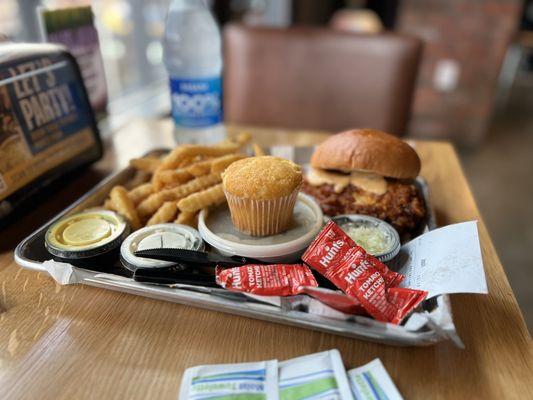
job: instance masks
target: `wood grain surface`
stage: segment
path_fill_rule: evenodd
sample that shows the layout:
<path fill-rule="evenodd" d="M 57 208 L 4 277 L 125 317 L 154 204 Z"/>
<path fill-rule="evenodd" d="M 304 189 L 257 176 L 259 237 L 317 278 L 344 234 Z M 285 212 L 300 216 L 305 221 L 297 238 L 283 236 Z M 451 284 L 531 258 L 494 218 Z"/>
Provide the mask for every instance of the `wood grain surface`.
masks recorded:
<path fill-rule="evenodd" d="M 432 201 L 439 225 L 478 219 L 482 251 L 490 295 L 452 295 L 454 318 L 458 332 L 467 347 L 462 351 L 448 342 L 425 348 L 404 348 L 381 345 L 317 332 L 84 286 L 59 286 L 45 274 L 24 270 L 13 262 L 13 249 L 20 240 L 90 188 L 107 173 L 126 164 L 128 159 L 154 148 L 173 146 L 170 121 L 133 121 L 111 138 L 105 159 L 72 181 L 36 202 L 34 209 L 0 234 L 0 399 L 177 399 L 181 376 L 185 369 L 198 364 L 244 362 L 277 358 L 281 360 L 314 352 L 335 348 L 339 349 L 347 367 L 356 367 L 379 356 L 405 399 L 533 399 L 533 376 L 531 339 L 516 301 L 462 171 L 455 151 L 449 143 L 417 142 L 416 147 L 422 159 L 422 174 L 429 183 Z M 308 145 L 320 142 L 327 134 L 250 128 L 260 145 L 284 144 Z M 230 132 L 241 131 L 236 126 Z"/>

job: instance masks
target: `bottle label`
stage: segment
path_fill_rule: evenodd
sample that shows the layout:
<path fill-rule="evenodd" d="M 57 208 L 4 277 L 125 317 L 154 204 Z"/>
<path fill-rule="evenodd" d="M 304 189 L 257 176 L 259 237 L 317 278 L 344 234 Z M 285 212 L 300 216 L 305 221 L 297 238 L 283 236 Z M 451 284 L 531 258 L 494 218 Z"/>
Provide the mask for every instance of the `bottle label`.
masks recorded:
<path fill-rule="evenodd" d="M 170 82 L 172 111 L 172 115 L 176 125 L 189 128 L 201 128 L 216 125 L 222 122 L 222 84 L 220 76 L 215 78 L 191 79 L 170 78 Z"/>

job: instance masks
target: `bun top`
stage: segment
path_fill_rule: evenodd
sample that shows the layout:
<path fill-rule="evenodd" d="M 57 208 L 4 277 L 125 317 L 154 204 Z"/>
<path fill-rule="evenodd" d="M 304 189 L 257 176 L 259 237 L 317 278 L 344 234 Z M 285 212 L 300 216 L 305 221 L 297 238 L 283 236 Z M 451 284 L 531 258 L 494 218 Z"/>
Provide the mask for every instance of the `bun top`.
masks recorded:
<path fill-rule="evenodd" d="M 381 131 L 370 129 L 356 129 L 339 133 L 331 136 L 316 148 L 311 158 L 311 165 L 315 168 L 334 170 L 339 170 L 344 172 L 361 171 L 371 172 L 386 177 L 402 179 L 415 179 L 420 170 L 420 160 L 415 150 L 401 139 Z"/>
<path fill-rule="evenodd" d="M 239 197 L 260 200 L 270 200 L 288 195 L 298 188 L 302 182 L 302 174 L 300 166 L 288 160 L 277 157 L 269 156 L 254 157 L 246 158 L 232 163 L 223 173 L 223 182 L 224 190 L 228 193 Z"/>

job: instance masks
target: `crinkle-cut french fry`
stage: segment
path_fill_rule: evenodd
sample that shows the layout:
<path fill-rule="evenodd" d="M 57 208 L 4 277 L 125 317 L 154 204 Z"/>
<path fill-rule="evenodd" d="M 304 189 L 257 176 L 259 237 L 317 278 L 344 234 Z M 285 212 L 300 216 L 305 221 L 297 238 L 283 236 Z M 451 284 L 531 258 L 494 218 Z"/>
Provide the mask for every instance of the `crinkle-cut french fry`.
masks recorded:
<path fill-rule="evenodd" d="M 225 201 L 225 197 L 222 184 L 219 184 L 206 189 L 199 192 L 194 193 L 178 201 L 178 207 L 181 212 L 195 212 L 203 208 L 209 207 L 215 205 L 220 204 Z"/>
<path fill-rule="evenodd" d="M 136 205 L 153 193 L 153 187 L 151 183 L 146 183 L 132 189 L 128 193 L 129 198 L 130 198 L 134 205 Z"/>
<path fill-rule="evenodd" d="M 192 180 L 182 185 L 169 189 L 162 190 L 151 195 L 146 199 L 140 203 L 137 209 L 139 215 L 143 218 L 150 216 L 166 201 L 176 201 L 191 194 L 221 182 L 221 178 L 220 174 L 210 174 Z"/>
<path fill-rule="evenodd" d="M 116 211 L 124 216 L 128 221 L 133 230 L 139 229 L 141 225 L 139 217 L 134 205 L 130 198 L 129 198 L 127 190 L 122 186 L 115 186 L 111 191 L 110 198 L 116 208 Z"/>
<path fill-rule="evenodd" d="M 168 189 L 157 192 L 150 195 L 137 206 L 137 210 L 138 214 L 142 219 L 146 219 L 150 217 L 162 206 L 164 202 L 169 201 L 175 201 L 179 198 L 174 191 L 174 189 Z"/>
<path fill-rule="evenodd" d="M 198 222 L 198 212 L 180 212 L 174 222 L 178 224 L 180 224 L 187 225 L 192 227 L 197 228 Z"/>
<path fill-rule="evenodd" d="M 103 207 L 104 208 L 107 210 L 114 211 L 116 211 L 116 208 L 113 202 L 110 198 L 109 198 L 105 200 Z"/>
<path fill-rule="evenodd" d="M 184 157 L 177 163 L 176 168 L 180 168 L 178 169 L 184 168 L 190 165 L 195 162 L 195 158 L 197 157 Z"/>
<path fill-rule="evenodd" d="M 169 168 L 169 166 L 165 165 L 161 165 L 154 173 L 155 175 L 158 171 L 165 170 L 171 170 L 175 169 L 182 170 L 190 166 L 203 161 L 212 157 L 210 157 L 202 155 L 198 155 L 194 156 L 190 156 L 184 157 L 179 160 L 175 163 L 175 167 Z"/>
<path fill-rule="evenodd" d="M 157 170 L 154 174 L 152 181 L 154 191 L 158 191 L 165 187 L 174 187 L 189 181 L 194 177 L 185 169 L 181 168 L 174 170 Z"/>
<path fill-rule="evenodd" d="M 187 172 L 196 177 L 202 176 L 210 173 L 212 162 L 217 159 L 208 159 L 192 164 L 185 168 Z"/>
<path fill-rule="evenodd" d="M 175 201 L 169 201 L 164 203 L 148 221 L 146 225 L 152 225 L 161 223 L 165 223 L 173 221 L 176 217 L 177 212 L 178 210 L 177 205 Z"/>
<path fill-rule="evenodd" d="M 245 131 L 240 133 L 235 137 L 235 141 L 242 147 L 246 145 L 250 142 L 252 138 L 252 134 L 249 132 Z"/>
<path fill-rule="evenodd" d="M 162 167 L 165 169 L 171 169 L 176 168 L 180 165 L 180 161 L 187 157 L 194 157 L 198 155 L 212 157 L 216 157 L 236 152 L 239 148 L 239 145 L 234 143 L 226 143 L 228 144 L 210 146 L 200 145 L 182 145 L 177 147 L 169 154 L 165 157 L 162 163 Z"/>
<path fill-rule="evenodd" d="M 141 170 L 153 173 L 161 164 L 162 160 L 156 157 L 146 157 L 142 158 L 130 159 L 130 166 L 131 166 L 139 170 Z"/>
<path fill-rule="evenodd" d="M 230 154 L 214 159 L 211 165 L 211 173 L 221 173 L 232 163 L 238 160 L 246 157 L 246 155 L 238 153 L 234 154 Z"/>
<path fill-rule="evenodd" d="M 127 190 L 131 190 L 147 182 L 151 179 L 153 173 L 141 170 L 136 170 L 135 174 L 134 175 L 124 186 Z"/>
<path fill-rule="evenodd" d="M 205 160 L 191 165 L 186 168 L 186 170 L 196 177 L 208 174 L 209 173 L 221 173 L 228 165 L 237 160 L 245 157 L 245 155 L 236 153 L 233 153 L 222 156 Z"/>
<path fill-rule="evenodd" d="M 256 143 L 253 143 L 252 146 L 254 154 L 254 156 L 263 156 L 266 154 L 262 148 Z"/>
<path fill-rule="evenodd" d="M 155 193 L 162 189 L 164 185 L 161 178 L 161 174 L 167 170 L 160 166 L 154 172 L 152 176 L 151 182 Z M 168 171 L 172 171 L 174 170 L 170 170 Z"/>
<path fill-rule="evenodd" d="M 221 182 L 221 174 L 210 174 L 208 175 L 202 176 L 194 179 L 184 184 L 173 189 L 177 195 L 178 199 L 185 197 L 193 193 L 207 188 Z"/>

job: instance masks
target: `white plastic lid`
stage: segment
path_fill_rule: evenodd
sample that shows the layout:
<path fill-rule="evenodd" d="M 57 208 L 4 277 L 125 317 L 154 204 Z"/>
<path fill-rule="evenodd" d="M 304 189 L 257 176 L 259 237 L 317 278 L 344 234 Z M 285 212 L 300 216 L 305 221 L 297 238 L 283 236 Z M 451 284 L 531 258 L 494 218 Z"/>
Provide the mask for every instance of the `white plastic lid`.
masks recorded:
<path fill-rule="evenodd" d="M 319 205 L 310 196 L 300 193 L 295 206 L 292 223 L 289 229 L 285 232 L 267 237 L 254 237 L 236 230 L 231 221 L 231 217 L 227 203 L 207 213 L 203 210 L 200 214 L 198 226 L 201 237 L 214 248 L 224 255 L 238 255 L 268 262 L 288 262 L 297 260 L 302 253 L 320 231 L 323 225 L 323 214 Z"/>
<path fill-rule="evenodd" d="M 191 227 L 185 225 L 170 223 L 164 223 L 145 227 L 133 233 L 126 238 L 122 244 L 120 251 L 122 264 L 127 268 L 133 270 L 140 267 L 145 268 L 170 266 L 176 263 L 134 256 L 134 251 L 158 248 L 179 248 L 193 250 L 203 250 L 204 246 L 203 242 L 197 230 Z"/>

